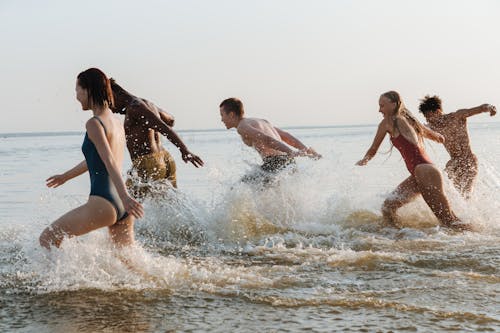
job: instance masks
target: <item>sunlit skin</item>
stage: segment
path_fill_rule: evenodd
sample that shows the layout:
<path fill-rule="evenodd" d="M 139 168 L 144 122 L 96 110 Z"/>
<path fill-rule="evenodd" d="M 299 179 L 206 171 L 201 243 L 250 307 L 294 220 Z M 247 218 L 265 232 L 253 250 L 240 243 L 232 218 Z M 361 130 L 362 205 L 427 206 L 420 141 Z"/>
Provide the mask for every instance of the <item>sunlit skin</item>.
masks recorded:
<path fill-rule="evenodd" d="M 183 162 L 190 163 L 196 167 L 204 166 L 201 158 L 190 152 L 182 140 L 172 128 L 174 124 L 174 117 L 147 100 L 135 96 L 129 93 L 118 93 L 114 91 L 115 104 L 111 111 L 118 113 L 125 114 L 124 125 L 128 150 L 132 159 L 158 152 L 164 149 L 160 140 L 160 135 L 164 136 L 176 146 L 180 149 Z"/>
<path fill-rule="evenodd" d="M 470 198 L 473 191 L 474 183 L 478 173 L 478 165 L 477 158 L 472 151 L 467 126 L 467 118 L 481 113 L 488 113 L 492 116 L 496 115 L 496 110 L 495 106 L 488 104 L 483 104 L 477 107 L 467 109 L 463 109 L 450 113 L 446 114 L 440 109 L 429 111 L 423 113 L 431 129 L 442 134 L 445 138 L 444 145 L 450 156 L 450 160 L 446 163 L 446 172 L 459 192 L 466 198 Z"/>
<path fill-rule="evenodd" d="M 382 210 L 385 222 L 393 226 L 401 226 L 396 213 L 399 208 L 412 201 L 420 194 L 436 216 L 442 225 L 461 230 L 470 229 L 469 225 L 461 223 L 451 209 L 444 192 L 441 174 L 437 168 L 432 164 L 424 163 L 416 165 L 413 174 L 402 182 L 383 203 Z M 398 114 L 398 103 L 382 95 L 379 99 L 379 112 L 383 115 L 383 119 L 379 125 L 373 142 L 363 158 L 355 164 L 362 166 L 366 165 L 368 161 L 374 157 L 387 134 L 394 138 L 402 134 L 411 144 L 422 147 L 417 133 L 414 128 L 410 125 L 404 116 Z M 422 137 L 430 139 L 441 143 L 445 140 L 442 135 L 422 126 Z"/>
<path fill-rule="evenodd" d="M 267 120 L 254 118 L 240 117 L 234 112 L 227 112 L 223 105 L 220 109 L 221 120 L 227 129 L 236 128 L 238 133 L 245 144 L 254 148 L 259 153 L 262 158 L 279 155 L 286 155 L 291 157 L 302 156 L 307 156 L 313 158 L 318 158 L 322 157 L 311 148 L 306 146 L 296 138 L 289 133 L 273 126 Z M 289 147 L 297 149 L 295 150 Z"/>
<path fill-rule="evenodd" d="M 87 203 L 63 215 L 43 231 L 39 239 L 40 245 L 48 249 L 52 246 L 60 247 L 64 238 L 82 235 L 103 227 L 107 227 L 112 241 L 118 246 L 126 246 L 134 244 L 134 217 L 141 218 L 144 213 L 142 205 L 130 196 L 121 177 L 121 167 L 123 160 L 123 152 L 125 144 L 125 138 L 123 128 L 119 120 L 115 118 L 107 105 L 101 106 L 93 105 L 89 97 L 88 91 L 81 87 L 77 79 L 75 90 L 77 99 L 80 103 L 84 111 L 92 110 L 94 117 L 98 117 L 104 124 L 106 131 L 96 118 L 92 118 L 86 122 L 87 135 L 94 145 L 106 168 L 126 211 L 129 215 L 117 221 L 117 211 L 111 202 L 104 198 L 96 195 L 90 195 Z M 63 174 L 53 175 L 46 180 L 46 185 L 51 188 L 59 187 L 68 181 L 88 171 L 87 164 L 85 160 Z"/>
<path fill-rule="evenodd" d="M 83 89 L 79 84 L 77 79 L 77 81 L 75 86 L 76 98 L 80 103 L 82 108 L 82 110 L 86 111 L 90 109 L 89 104 L 88 93 L 86 89 Z"/>

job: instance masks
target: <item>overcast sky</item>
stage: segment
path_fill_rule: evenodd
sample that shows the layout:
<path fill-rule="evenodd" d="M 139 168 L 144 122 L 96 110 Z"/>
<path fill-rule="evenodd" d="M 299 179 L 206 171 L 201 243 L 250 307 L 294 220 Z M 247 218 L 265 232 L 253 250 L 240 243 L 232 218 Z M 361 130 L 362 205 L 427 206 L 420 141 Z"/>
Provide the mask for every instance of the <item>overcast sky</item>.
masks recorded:
<path fill-rule="evenodd" d="M 263 117 L 280 126 L 295 126 L 373 124 L 380 120 L 377 103 L 379 95 L 388 90 L 399 90 L 408 107 L 416 113 L 419 99 L 426 94 L 439 94 L 444 101 L 445 112 L 489 102 L 500 107 L 500 0 L 414 0 L 358 0 L 262 0 L 243 1 L 201 0 L 164 1 L 94 0 L 78 1 L 0 0 L 0 96 L 3 103 L 0 132 L 59 131 L 84 130 L 84 124 L 91 114 L 81 111 L 74 92 L 76 74 L 90 67 L 98 67 L 132 93 L 150 100 L 175 115 L 178 129 L 221 128 L 218 105 L 225 98 L 234 96 L 243 99 L 248 116 Z M 480 114 L 474 121 L 500 121 Z"/>

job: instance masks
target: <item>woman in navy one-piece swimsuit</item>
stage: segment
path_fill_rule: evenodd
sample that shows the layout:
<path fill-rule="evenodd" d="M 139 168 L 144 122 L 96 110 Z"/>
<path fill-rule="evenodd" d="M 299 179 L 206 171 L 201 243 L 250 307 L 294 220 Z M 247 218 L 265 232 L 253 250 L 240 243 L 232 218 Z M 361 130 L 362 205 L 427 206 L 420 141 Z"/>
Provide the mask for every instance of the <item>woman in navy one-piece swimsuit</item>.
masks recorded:
<path fill-rule="evenodd" d="M 70 237 L 82 235 L 102 227 L 108 227 L 112 241 L 117 245 L 121 246 L 133 244 L 134 240 L 133 227 L 135 218 L 143 217 L 143 210 L 142 205 L 132 198 L 127 191 L 121 175 L 121 167 L 123 160 L 125 141 L 123 126 L 120 121 L 116 119 L 109 108 L 113 102 L 113 97 L 109 81 L 105 74 L 97 68 L 91 68 L 78 75 L 76 86 L 76 98 L 81 103 L 83 111 L 92 110 L 94 116 L 86 122 L 86 133 L 82 149 L 86 159 L 73 168 L 62 174 L 52 176 L 47 179 L 47 187 L 57 187 L 74 178 L 88 171 L 90 176 L 91 188 L 87 203 L 63 215 L 43 231 L 39 239 L 41 245 L 49 250 L 52 245 L 59 247 L 65 237 Z"/>

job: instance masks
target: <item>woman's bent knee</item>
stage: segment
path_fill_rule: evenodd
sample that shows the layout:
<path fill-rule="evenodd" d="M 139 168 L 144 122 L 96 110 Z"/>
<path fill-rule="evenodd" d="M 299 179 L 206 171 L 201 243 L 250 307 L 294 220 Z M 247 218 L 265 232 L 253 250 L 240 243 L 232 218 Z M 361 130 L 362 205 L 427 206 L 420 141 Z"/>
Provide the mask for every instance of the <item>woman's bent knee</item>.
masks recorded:
<path fill-rule="evenodd" d="M 39 238 L 39 242 L 41 246 L 49 250 L 51 246 L 54 246 L 59 247 L 64 237 L 63 233 L 59 230 L 54 228 L 53 226 L 48 226 L 50 227 L 45 228 L 43 232 L 41 234 Z"/>
<path fill-rule="evenodd" d="M 382 212 L 387 213 L 392 213 L 396 211 L 401 205 L 401 201 L 390 198 L 387 198 L 383 203 L 382 208 Z"/>
<path fill-rule="evenodd" d="M 50 236 L 46 228 L 39 237 L 39 244 L 43 247 L 47 249 L 50 249 L 51 244 L 50 240 Z"/>

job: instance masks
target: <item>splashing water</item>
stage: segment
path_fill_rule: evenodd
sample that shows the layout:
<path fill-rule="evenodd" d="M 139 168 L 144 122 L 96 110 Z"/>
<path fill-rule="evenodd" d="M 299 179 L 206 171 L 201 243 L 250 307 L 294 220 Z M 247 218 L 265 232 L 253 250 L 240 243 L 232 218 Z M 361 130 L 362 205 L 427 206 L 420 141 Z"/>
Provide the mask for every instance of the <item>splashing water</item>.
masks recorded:
<path fill-rule="evenodd" d="M 478 226 L 478 232 L 454 233 L 439 228 L 437 221 L 420 197 L 399 211 L 405 226 L 401 229 L 384 227 L 379 209 L 386 195 L 408 175 L 397 153 L 387 159 L 383 154 L 363 168 L 353 166 L 369 144 L 374 129 L 369 127 L 298 129 L 293 133 L 325 156 L 320 161 L 298 159 L 298 172 L 291 174 L 282 173 L 271 187 L 262 187 L 242 183 L 238 180 L 259 161 L 254 152 L 242 146 L 232 132 L 187 132 L 184 139 L 208 164 L 201 170 L 178 162 L 179 191 L 159 183 L 154 194 L 145 201 L 146 218 L 136 222 L 136 246 L 120 250 L 112 247 L 106 229 L 64 241 L 61 249 L 43 251 L 37 243 L 38 234 L 57 217 L 84 202 L 88 189 L 87 178 L 83 177 L 54 190 L 43 189 L 43 179 L 56 171 L 72 167 L 79 158 L 79 136 L 61 138 L 57 136 L 4 138 L 0 143 L 2 173 L 0 183 L 10 193 L 1 195 L 0 249 L 1 331 L 17 329 L 48 331 L 163 331 L 170 330 L 231 331 L 257 329 L 270 331 L 279 329 L 328 331 L 332 327 L 349 330 L 464 330 L 494 330 L 499 328 L 498 294 L 500 258 L 498 217 L 499 173 L 494 166 L 498 164 L 500 145 L 473 147 L 480 161 L 480 171 L 474 195 L 468 202 L 462 199 L 445 176 L 446 192 L 455 211 L 462 219 Z M 493 126 L 488 130 L 471 128 L 472 143 L 484 138 L 498 141 L 499 128 Z M 437 165 L 443 166 L 448 157 L 437 145 L 429 150 Z"/>

